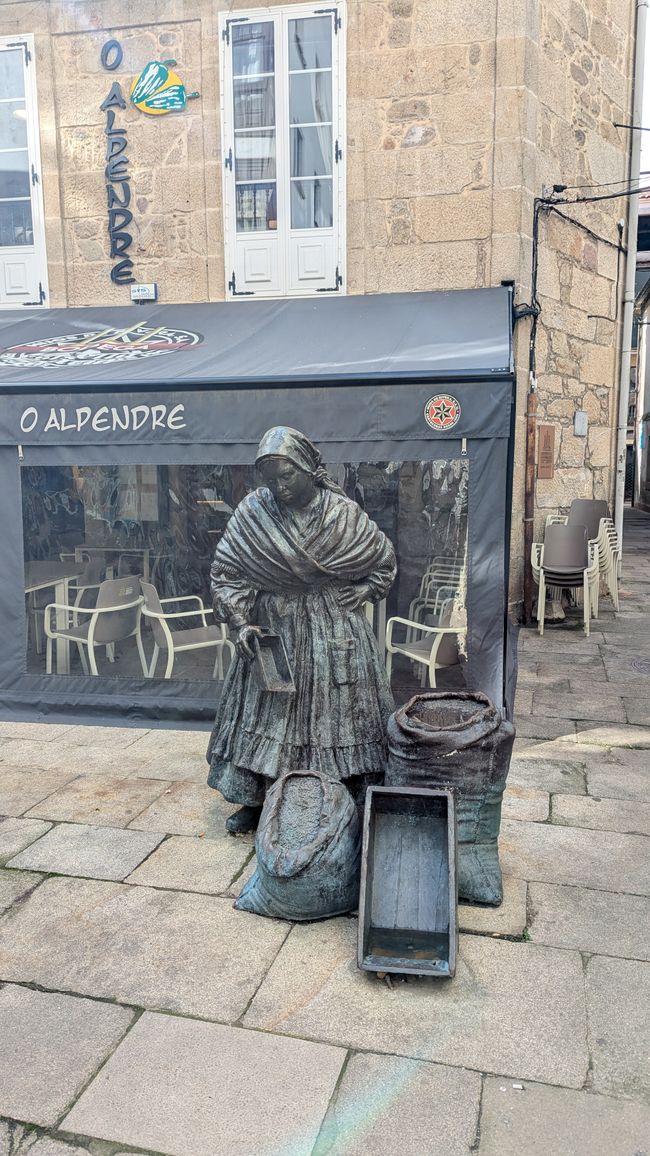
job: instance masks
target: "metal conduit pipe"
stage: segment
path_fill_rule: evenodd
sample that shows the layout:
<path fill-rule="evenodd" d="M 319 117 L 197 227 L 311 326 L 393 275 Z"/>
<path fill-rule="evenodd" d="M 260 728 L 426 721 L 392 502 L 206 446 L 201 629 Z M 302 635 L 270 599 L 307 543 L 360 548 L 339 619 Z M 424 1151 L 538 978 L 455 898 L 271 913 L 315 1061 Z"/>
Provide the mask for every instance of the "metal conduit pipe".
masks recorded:
<path fill-rule="evenodd" d="M 622 545 L 627 445 L 627 425 L 629 402 L 633 319 L 635 296 L 635 285 L 639 204 L 639 196 L 630 196 L 628 202 L 627 252 L 623 299 L 623 323 L 621 349 L 617 436 L 616 441 L 616 462 L 614 519 L 619 541 Z M 643 82 L 648 6 L 648 0 L 637 0 L 636 15 L 635 57 L 633 79 L 633 102 L 631 122 L 635 127 L 642 124 Z M 629 179 L 630 186 L 639 179 L 640 172 L 641 128 L 634 128 L 632 132 Z"/>

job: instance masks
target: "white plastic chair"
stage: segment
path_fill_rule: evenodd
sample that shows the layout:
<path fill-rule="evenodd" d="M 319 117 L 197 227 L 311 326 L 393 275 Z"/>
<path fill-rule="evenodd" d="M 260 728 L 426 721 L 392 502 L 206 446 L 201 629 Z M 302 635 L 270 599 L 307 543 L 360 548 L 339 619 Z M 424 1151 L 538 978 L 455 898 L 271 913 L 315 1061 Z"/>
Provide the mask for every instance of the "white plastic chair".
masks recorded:
<path fill-rule="evenodd" d="M 423 666 L 428 674 L 429 687 L 436 689 L 436 670 L 457 665 L 460 661 L 457 642 L 458 637 L 466 634 L 466 629 L 454 626 L 432 626 L 396 616 L 388 619 L 386 631 L 386 669 L 389 680 L 392 674 L 392 654 L 400 654 Z M 407 640 L 402 643 L 393 643 L 393 629 L 396 624 L 403 625 L 408 631 Z M 417 631 L 426 636 L 419 641 L 413 641 L 410 636 Z"/>
<path fill-rule="evenodd" d="M 138 581 L 131 578 L 105 580 L 100 584 L 95 607 L 84 608 L 76 601 L 71 605 L 50 602 L 45 609 L 44 624 L 47 638 L 46 661 L 46 673 L 52 674 L 53 643 L 56 638 L 65 638 L 77 646 L 85 675 L 98 675 L 95 647 L 102 646 L 108 647 L 135 636 L 141 663 L 146 662 L 140 632 L 140 622 L 143 600 Z M 55 616 L 57 611 L 66 613 L 67 625 L 57 627 Z M 77 623 L 80 615 L 87 616 L 87 620 L 81 624 Z"/>
<path fill-rule="evenodd" d="M 176 653 L 209 648 L 217 648 L 212 677 L 222 680 L 224 676 L 223 653 L 225 648 L 232 659 L 235 653 L 235 647 L 227 637 L 225 624 L 208 624 L 206 615 L 213 613 L 211 609 L 205 607 L 201 598 L 197 595 L 160 599 L 156 588 L 150 583 L 139 581 L 144 601 L 142 613 L 151 623 L 154 645 L 151 661 L 148 665 L 142 652 L 141 659 L 145 676 L 153 679 L 161 650 L 168 652 L 164 678 L 169 679 L 172 674 Z M 168 623 L 199 616 L 202 625 L 192 629 L 173 630 Z M 164 609 L 168 604 L 193 603 L 195 608 L 172 612 Z"/>

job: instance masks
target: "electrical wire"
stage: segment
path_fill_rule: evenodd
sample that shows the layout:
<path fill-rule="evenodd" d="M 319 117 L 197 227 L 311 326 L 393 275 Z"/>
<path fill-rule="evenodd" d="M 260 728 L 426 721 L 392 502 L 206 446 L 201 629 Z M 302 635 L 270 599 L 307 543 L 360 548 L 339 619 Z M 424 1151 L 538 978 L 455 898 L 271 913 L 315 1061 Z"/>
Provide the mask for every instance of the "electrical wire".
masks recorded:
<path fill-rule="evenodd" d="M 609 187 L 620 184 L 629 184 L 629 179 L 625 177 L 614 181 L 589 183 L 572 185 L 563 185 L 561 191 L 569 190 L 590 189 Z M 650 176 L 650 170 L 640 171 L 639 176 L 632 179 L 637 181 L 643 176 Z"/>
<path fill-rule="evenodd" d="M 563 205 L 587 203 L 593 203 L 606 200 L 616 199 L 646 193 L 650 193 L 650 185 L 634 188 L 629 188 L 615 192 L 590 196 L 583 196 L 565 199 L 559 199 L 555 197 L 542 197 L 537 199 L 543 204 L 547 204 L 551 205 L 556 204 Z"/>

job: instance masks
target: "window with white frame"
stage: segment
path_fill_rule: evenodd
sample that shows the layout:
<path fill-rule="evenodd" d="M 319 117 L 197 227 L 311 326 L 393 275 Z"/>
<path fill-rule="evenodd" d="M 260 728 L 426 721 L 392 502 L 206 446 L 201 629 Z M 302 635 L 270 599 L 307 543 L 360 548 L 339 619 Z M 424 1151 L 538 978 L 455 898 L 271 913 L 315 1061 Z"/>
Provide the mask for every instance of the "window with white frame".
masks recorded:
<path fill-rule="evenodd" d="M 341 5 L 326 7 L 297 4 L 227 16 L 221 19 L 222 133 L 223 150 L 226 283 L 229 298 L 295 295 L 344 291 L 344 106 L 344 32 Z"/>
<path fill-rule="evenodd" d="M 40 173 L 40 156 L 32 36 L 10 36 L 0 38 L 0 307 L 42 305 L 47 299 L 47 269 L 45 251 L 44 220 Z"/>

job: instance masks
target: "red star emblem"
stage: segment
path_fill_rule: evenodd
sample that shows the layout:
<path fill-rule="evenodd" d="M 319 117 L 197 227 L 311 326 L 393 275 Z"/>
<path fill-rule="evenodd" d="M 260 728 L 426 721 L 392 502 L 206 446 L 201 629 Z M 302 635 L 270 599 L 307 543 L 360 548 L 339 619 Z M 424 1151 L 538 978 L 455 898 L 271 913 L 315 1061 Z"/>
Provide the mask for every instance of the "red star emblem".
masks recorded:
<path fill-rule="evenodd" d="M 433 396 L 426 404 L 424 414 L 427 423 L 433 428 L 439 430 L 447 430 L 453 428 L 460 419 L 461 411 L 460 403 L 454 397 L 444 394 Z"/>

